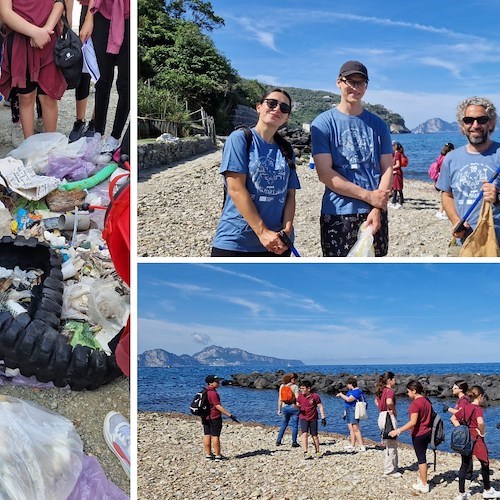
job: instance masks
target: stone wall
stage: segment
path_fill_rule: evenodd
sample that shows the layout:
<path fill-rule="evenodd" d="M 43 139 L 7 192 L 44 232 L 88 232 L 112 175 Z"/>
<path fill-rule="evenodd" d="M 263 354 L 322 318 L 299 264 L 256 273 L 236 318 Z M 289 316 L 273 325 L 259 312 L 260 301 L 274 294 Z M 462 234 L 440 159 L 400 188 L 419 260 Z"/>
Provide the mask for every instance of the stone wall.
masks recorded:
<path fill-rule="evenodd" d="M 197 136 L 181 139 L 176 142 L 158 142 L 138 145 L 138 166 L 139 170 L 145 170 L 151 168 L 164 167 L 168 168 L 171 164 L 180 160 L 208 152 L 215 149 L 211 139 L 205 136 Z"/>

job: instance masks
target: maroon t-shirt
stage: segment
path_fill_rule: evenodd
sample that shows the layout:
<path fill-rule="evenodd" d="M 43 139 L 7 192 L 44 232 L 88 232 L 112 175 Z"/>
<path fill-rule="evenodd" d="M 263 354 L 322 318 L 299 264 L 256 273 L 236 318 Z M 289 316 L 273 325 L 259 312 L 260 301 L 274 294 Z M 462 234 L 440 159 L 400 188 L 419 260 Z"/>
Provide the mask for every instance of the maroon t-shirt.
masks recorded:
<path fill-rule="evenodd" d="M 213 386 L 207 386 L 206 389 L 208 398 L 210 405 L 210 410 L 209 419 L 215 419 L 221 417 L 221 413 L 215 406 L 221 404 L 219 395 Z"/>
<path fill-rule="evenodd" d="M 431 431 L 431 416 L 432 406 L 430 402 L 424 397 L 419 397 L 411 402 L 408 412 L 410 416 L 415 413 L 418 413 L 417 423 L 413 428 L 411 433 L 412 437 L 419 436 L 423 435 Z"/>
<path fill-rule="evenodd" d="M 455 409 L 460 409 L 466 406 L 470 402 L 468 398 L 464 395 L 457 400 L 455 407 Z"/>
<path fill-rule="evenodd" d="M 386 411 L 388 411 L 387 404 L 387 399 L 392 399 L 392 400 L 395 406 L 396 403 L 395 392 L 392 388 L 384 387 L 381 395 L 379 399 L 378 400 L 378 408 L 379 412 Z"/>
<path fill-rule="evenodd" d="M 318 404 L 321 404 L 321 400 L 319 395 L 315 393 L 311 393 L 307 398 L 301 392 L 297 398 L 297 403 L 300 409 L 299 418 L 308 421 L 318 420 L 318 412 L 317 408 Z"/>
<path fill-rule="evenodd" d="M 455 414 L 455 418 L 460 422 L 468 423 L 470 418 L 470 424 L 469 426 L 471 437 L 475 442 L 473 450 L 473 455 L 477 457 L 480 461 L 488 462 L 488 451 L 484 439 L 478 436 L 478 425 L 477 418 L 480 417 L 484 418 L 483 408 L 473 404 L 469 403 L 464 406 Z"/>

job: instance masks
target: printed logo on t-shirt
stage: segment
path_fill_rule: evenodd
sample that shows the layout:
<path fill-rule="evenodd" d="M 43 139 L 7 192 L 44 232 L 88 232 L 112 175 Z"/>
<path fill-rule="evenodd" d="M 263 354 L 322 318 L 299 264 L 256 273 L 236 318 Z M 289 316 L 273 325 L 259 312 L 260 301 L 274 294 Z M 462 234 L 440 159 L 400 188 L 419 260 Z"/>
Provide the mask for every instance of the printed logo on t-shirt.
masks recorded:
<path fill-rule="evenodd" d="M 471 162 L 463 167 L 458 174 L 457 185 L 456 187 L 463 197 L 456 200 L 459 205 L 471 205 L 481 192 L 482 182 L 488 179 L 492 172 L 491 168 L 483 163 Z"/>
<path fill-rule="evenodd" d="M 369 139 L 366 135 L 362 134 L 360 130 L 354 129 L 350 129 L 343 132 L 339 146 L 339 151 L 348 161 L 352 169 L 358 169 L 361 164 L 370 161 L 372 156 L 371 143 Z"/>
<path fill-rule="evenodd" d="M 285 165 L 285 161 L 282 159 L 275 164 L 274 159 L 269 157 L 259 157 L 256 161 L 251 158 L 249 165 L 249 169 L 252 180 L 258 192 L 262 194 L 259 201 L 270 202 L 273 198 L 282 194 L 287 190 L 287 175 Z"/>

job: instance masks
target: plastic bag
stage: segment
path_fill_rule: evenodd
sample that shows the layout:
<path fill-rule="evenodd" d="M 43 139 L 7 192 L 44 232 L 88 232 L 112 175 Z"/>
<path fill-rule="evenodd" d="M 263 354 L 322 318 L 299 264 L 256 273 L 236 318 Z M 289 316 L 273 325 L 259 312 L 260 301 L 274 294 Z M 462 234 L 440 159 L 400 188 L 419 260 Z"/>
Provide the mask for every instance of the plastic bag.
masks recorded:
<path fill-rule="evenodd" d="M 0 498 L 7 500 L 62 500 L 67 498 L 74 488 L 82 469 L 83 454 L 82 443 L 73 425 L 69 420 L 34 403 L 11 397 L 2 396 L 0 400 L 0 432 L 2 445 L 0 449 Z"/>
<path fill-rule="evenodd" d="M 47 171 L 48 176 L 56 177 L 59 179 L 65 179 L 69 181 L 76 181 L 85 179 L 92 175 L 96 169 L 96 165 L 86 161 L 81 158 L 73 158 L 51 155 L 48 160 Z"/>
<path fill-rule="evenodd" d="M 347 257 L 374 257 L 375 253 L 373 244 L 374 238 L 373 239 L 372 228 L 370 224 L 368 227 L 365 221 L 359 228 L 357 241 L 347 255 Z"/>

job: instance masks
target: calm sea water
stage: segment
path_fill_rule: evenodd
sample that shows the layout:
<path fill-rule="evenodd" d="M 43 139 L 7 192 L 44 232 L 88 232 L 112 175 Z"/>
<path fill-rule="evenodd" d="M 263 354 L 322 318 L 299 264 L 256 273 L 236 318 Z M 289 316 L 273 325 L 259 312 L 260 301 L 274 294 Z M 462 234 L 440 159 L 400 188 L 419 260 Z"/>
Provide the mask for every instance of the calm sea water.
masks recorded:
<path fill-rule="evenodd" d="M 455 148 L 465 145 L 467 142 L 466 138 L 460 133 L 441 132 L 432 134 L 400 134 L 392 135 L 392 139 L 400 142 L 404 147 L 409 160 L 409 165 L 403 170 L 405 178 L 421 180 L 432 183 L 428 176 L 428 170 L 430 165 L 439 155 L 441 150 L 445 143 L 450 142 L 454 144 Z M 492 137 L 496 141 L 500 141 L 500 132 L 495 132 Z"/>
<path fill-rule="evenodd" d="M 270 367 L 254 366 L 237 367 L 172 368 L 138 368 L 138 409 L 144 411 L 189 413 L 189 406 L 195 393 L 204 386 L 204 379 L 207 374 L 215 374 L 227 378 L 236 373 L 250 373 L 254 371 L 266 371 L 274 373 L 283 366 Z M 467 373 L 500 374 L 500 362 L 491 364 L 444 364 L 422 365 L 349 365 L 334 365 L 322 366 L 310 365 L 285 368 L 288 371 L 338 374 L 342 373 L 363 374 L 381 373 L 387 370 L 400 374 L 462 374 Z M 218 389 L 223 405 L 238 417 L 239 421 L 258 422 L 279 427 L 282 418 L 276 414 L 278 394 L 276 390 L 260 390 L 226 386 L 222 386 Z M 321 394 L 327 417 L 327 431 L 348 435 L 347 426 L 342 419 L 343 403 L 339 398 Z M 485 417 L 488 447 L 492 458 L 500 458 L 500 431 L 495 426 L 500 420 L 500 405 L 494 404 L 485 409 Z M 376 423 L 377 417 L 377 410 L 373 402 L 373 396 L 369 396 L 368 420 L 361 422 L 362 433 L 366 437 L 378 442 L 380 436 Z M 441 413 L 442 404 L 454 405 L 454 400 L 432 399 L 436 411 L 443 415 L 448 438 L 452 428 L 449 418 L 450 414 Z M 405 398 L 399 398 L 397 402 L 400 425 L 406 422 L 409 401 Z M 407 432 L 400 437 L 403 442 L 412 443 Z M 440 449 L 450 451 L 449 442 L 444 442 Z"/>

